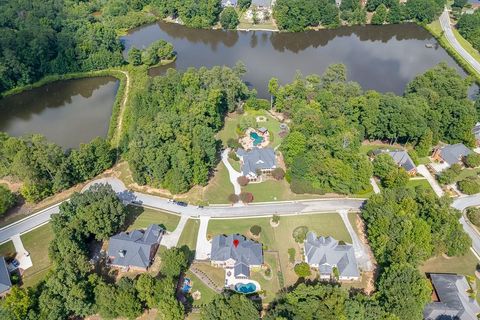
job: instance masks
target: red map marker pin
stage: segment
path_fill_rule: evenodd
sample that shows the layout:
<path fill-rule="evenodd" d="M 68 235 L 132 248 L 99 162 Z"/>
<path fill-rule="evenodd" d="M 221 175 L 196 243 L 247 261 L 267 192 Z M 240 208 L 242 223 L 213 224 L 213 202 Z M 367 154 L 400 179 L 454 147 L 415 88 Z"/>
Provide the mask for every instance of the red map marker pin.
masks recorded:
<path fill-rule="evenodd" d="M 237 248 L 237 247 L 239 244 L 239 240 L 238 239 L 234 239 L 233 242 L 235 248 Z"/>

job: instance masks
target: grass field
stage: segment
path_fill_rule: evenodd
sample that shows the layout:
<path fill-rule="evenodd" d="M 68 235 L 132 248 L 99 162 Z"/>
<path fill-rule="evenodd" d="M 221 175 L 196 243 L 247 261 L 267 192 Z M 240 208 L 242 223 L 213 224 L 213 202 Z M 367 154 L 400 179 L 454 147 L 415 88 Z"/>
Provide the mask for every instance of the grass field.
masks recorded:
<path fill-rule="evenodd" d="M 12 241 L 8 241 L 0 245 L 0 256 L 4 256 L 6 258 L 12 258 L 14 257 L 16 253 L 15 248 Z"/>
<path fill-rule="evenodd" d="M 469 250 L 464 256 L 455 257 L 451 257 L 447 258 L 443 256 L 438 256 L 430 259 L 425 262 L 420 268 L 421 272 L 426 273 L 455 273 L 463 275 L 475 275 L 476 266 L 479 262 L 473 253 Z"/>
<path fill-rule="evenodd" d="M 233 219 L 214 219 L 210 220 L 207 232 L 210 237 L 220 234 L 240 233 L 246 236 L 250 236 L 249 230 L 251 226 L 256 225 L 260 226 L 262 230 L 258 239 L 264 246 L 265 251 L 274 251 L 278 252 L 280 261 L 279 267 L 283 273 L 285 282 L 287 286 L 296 282 L 298 278 L 293 271 L 293 267 L 288 260 L 288 249 L 293 247 L 296 251 L 296 260 L 302 259 L 301 248 L 294 240 L 292 236 L 293 230 L 300 226 L 307 226 L 310 231 L 315 231 L 318 236 L 331 236 L 338 240 L 342 240 L 351 244 L 351 238 L 338 213 L 324 213 L 320 214 L 308 214 L 308 215 L 281 217 L 279 226 L 275 228 L 271 227 L 269 218 Z M 356 216 L 352 212 L 349 217 L 351 221 Z M 355 223 L 352 227 L 356 228 Z"/>
<path fill-rule="evenodd" d="M 420 186 L 426 189 L 432 190 L 430 184 L 429 184 L 427 179 L 413 179 L 415 180 L 410 179 L 407 184 L 406 187 L 409 189 L 415 190 L 416 188 Z"/>
<path fill-rule="evenodd" d="M 50 269 L 51 267 L 51 263 L 48 254 L 48 248 L 50 243 L 54 237 L 50 223 L 40 227 L 21 236 L 21 239 L 25 248 L 30 254 L 32 260 L 33 266 L 26 270 L 22 278 L 24 287 L 33 286 L 42 280 Z"/>
<path fill-rule="evenodd" d="M 217 287 L 222 288 L 223 288 L 225 279 L 225 273 L 224 269 L 211 266 L 210 263 L 199 262 L 195 262 L 197 263 L 194 263 L 194 267 L 208 275 L 208 276 Z"/>
<path fill-rule="evenodd" d="M 184 245 L 188 246 L 191 250 L 195 250 L 196 248 L 196 244 L 199 227 L 200 223 L 198 219 L 189 219 L 186 223 L 186 224 L 178 242 L 177 247 L 180 247 Z"/>
<path fill-rule="evenodd" d="M 216 172 L 214 176 L 210 181 L 208 185 L 205 189 L 203 197 L 207 203 L 216 204 L 224 204 L 228 203 L 228 196 L 234 192 L 234 188 L 229 179 L 228 171 L 224 164 L 221 161 L 217 167 Z"/>
<path fill-rule="evenodd" d="M 322 195 L 314 194 L 296 194 L 291 191 L 290 186 L 285 179 L 280 181 L 272 180 L 268 180 L 261 183 L 251 183 L 244 187 L 242 187 L 242 191 L 246 192 L 250 192 L 253 194 L 254 198 L 253 202 L 258 202 L 281 201 L 290 200 L 313 199 L 322 197 Z"/>
<path fill-rule="evenodd" d="M 201 299 L 197 300 L 193 300 L 193 306 L 198 306 L 209 303 L 217 294 L 214 290 L 211 289 L 207 286 L 190 271 L 187 271 L 185 276 L 191 280 L 192 287 L 190 292 L 192 293 L 198 291 L 201 293 Z"/>
<path fill-rule="evenodd" d="M 180 219 L 180 216 L 161 211 L 143 207 L 130 205 L 126 208 L 128 209 L 131 220 L 129 224 L 128 230 L 141 229 L 147 228 L 151 224 L 157 224 L 161 225 L 165 227 L 167 231 L 173 231 L 177 226 Z"/>
<path fill-rule="evenodd" d="M 270 267 L 271 271 L 271 279 L 268 279 L 263 276 L 263 272 L 254 272 L 251 274 L 251 278 L 259 282 L 262 290 L 266 291 L 265 292 L 265 299 L 261 302 L 265 303 L 269 303 L 273 301 L 276 295 L 281 289 L 278 277 L 278 271 L 277 254 L 270 252 L 264 252 L 264 263 Z"/>

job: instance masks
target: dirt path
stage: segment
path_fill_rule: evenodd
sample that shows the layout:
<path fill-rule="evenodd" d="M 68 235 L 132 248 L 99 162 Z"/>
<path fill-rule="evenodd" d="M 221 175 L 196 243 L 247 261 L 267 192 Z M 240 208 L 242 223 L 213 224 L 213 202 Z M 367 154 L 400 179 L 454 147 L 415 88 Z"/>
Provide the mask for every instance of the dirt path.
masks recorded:
<path fill-rule="evenodd" d="M 117 70 L 122 73 L 126 76 L 126 82 L 124 95 L 123 100 L 121 104 L 120 111 L 114 136 L 112 140 L 114 145 L 118 146 L 119 143 L 122 130 L 124 111 L 125 112 L 127 102 L 129 97 L 130 85 L 131 79 L 129 74 L 127 71 Z"/>

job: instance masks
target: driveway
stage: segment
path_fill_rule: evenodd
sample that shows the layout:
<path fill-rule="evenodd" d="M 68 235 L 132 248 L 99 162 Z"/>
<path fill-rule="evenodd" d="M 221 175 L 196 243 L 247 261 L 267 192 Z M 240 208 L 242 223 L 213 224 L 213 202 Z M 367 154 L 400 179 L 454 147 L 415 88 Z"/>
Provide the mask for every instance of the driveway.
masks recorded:
<path fill-rule="evenodd" d="M 14 245 L 16 253 L 15 259 L 20 262 L 19 263 L 19 269 L 26 270 L 31 267 L 33 266 L 33 264 L 30 255 L 24 247 L 21 239 L 20 234 L 15 234 L 11 239 Z"/>
<path fill-rule="evenodd" d="M 339 210 L 338 212 L 344 223 L 352 239 L 352 243 L 359 268 L 364 271 L 373 271 L 373 264 L 371 260 L 369 255 L 368 250 L 365 246 L 360 240 L 357 234 L 354 230 L 348 218 L 348 210 Z"/>
<path fill-rule="evenodd" d="M 178 243 L 180 237 L 182 233 L 186 223 L 189 218 L 186 216 L 182 216 L 175 230 L 169 233 L 164 234 L 161 240 L 160 244 L 168 248 L 176 247 Z"/>
<path fill-rule="evenodd" d="M 241 192 L 241 187 L 237 180 L 242 174 L 234 169 L 231 165 L 228 160 L 228 155 L 230 151 L 230 148 L 226 148 L 222 153 L 222 161 L 223 163 L 226 167 L 228 171 L 230 181 L 233 185 L 235 194 L 239 195 Z"/>
<path fill-rule="evenodd" d="M 444 194 L 444 192 L 436 180 L 431 174 L 425 166 L 426 165 L 420 165 L 416 168 L 418 173 L 426 178 L 433 190 L 438 197 L 442 197 Z"/>
<path fill-rule="evenodd" d="M 480 74 L 480 63 L 469 54 L 460 44 L 455 37 L 451 27 L 449 15 L 446 7 L 439 19 L 442 29 L 447 40 L 450 44 L 457 52 L 459 54 Z"/>
<path fill-rule="evenodd" d="M 370 178 L 370 184 L 372 185 L 374 193 L 377 194 L 381 193 L 381 191 L 375 179 L 375 178 L 371 177 L 373 178 Z"/>
<path fill-rule="evenodd" d="M 195 259 L 198 260 L 208 260 L 210 257 L 211 250 L 212 246 L 211 242 L 207 238 L 207 234 L 208 224 L 210 219 L 211 218 L 207 216 L 204 216 L 200 217 L 200 224 L 197 239 L 195 255 Z"/>

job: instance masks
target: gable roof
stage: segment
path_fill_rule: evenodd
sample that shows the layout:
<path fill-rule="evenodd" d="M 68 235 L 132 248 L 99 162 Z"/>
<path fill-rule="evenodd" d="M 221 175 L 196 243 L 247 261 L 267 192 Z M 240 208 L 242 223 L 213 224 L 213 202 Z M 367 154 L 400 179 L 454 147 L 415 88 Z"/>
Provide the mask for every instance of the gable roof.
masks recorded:
<path fill-rule="evenodd" d="M 155 224 L 151 224 L 144 232 L 140 230 L 135 230 L 129 233 L 125 232 L 122 232 L 110 238 L 109 244 L 107 252 L 109 257 L 113 257 L 112 264 L 126 267 L 133 266 L 143 268 L 148 268 L 150 264 L 150 256 L 152 247 L 159 243 L 164 230 L 159 226 Z"/>
<path fill-rule="evenodd" d="M 433 319 L 446 319 L 477 320 L 477 314 L 480 313 L 480 307 L 476 301 L 476 300 L 469 297 L 466 291 L 470 289 L 470 287 L 464 276 L 452 274 L 431 274 L 430 277 L 434 289 L 439 300 L 428 304 L 424 310 L 424 318 L 428 320 Z"/>
<path fill-rule="evenodd" d="M 276 167 L 276 162 L 275 151 L 271 148 L 258 148 L 256 147 L 249 151 L 245 151 L 244 149 L 238 149 L 237 152 L 238 156 L 242 158 L 243 165 L 242 166 L 242 174 L 245 176 L 252 175 L 256 176 L 257 169 L 272 169 Z"/>
<path fill-rule="evenodd" d="M 221 0 L 221 3 L 223 7 L 230 6 L 235 6 L 233 7 L 237 6 L 237 0 Z"/>
<path fill-rule="evenodd" d="M 393 151 L 388 153 L 393 159 L 397 165 L 403 168 L 408 172 L 409 172 L 416 169 L 416 167 L 413 161 L 410 157 L 408 153 L 406 151 L 400 150 L 402 151 Z"/>
<path fill-rule="evenodd" d="M 272 1 L 270 0 L 252 0 L 251 5 L 259 7 L 270 8 L 271 6 Z"/>
<path fill-rule="evenodd" d="M 216 261 L 226 261 L 230 259 L 234 260 L 235 262 L 234 272 L 235 276 L 243 275 L 248 277 L 250 273 L 250 266 L 257 266 L 263 264 L 263 253 L 262 244 L 259 243 L 246 238 L 243 235 L 235 234 L 229 235 L 218 235 L 212 239 L 211 260 Z M 238 244 L 236 248 L 234 245 L 234 240 L 238 240 Z"/>
<path fill-rule="evenodd" d="M 480 122 L 477 122 L 473 129 L 472 128 L 472 132 L 477 140 L 480 140 Z"/>
<path fill-rule="evenodd" d="M 2 293 L 10 289 L 12 285 L 10 278 L 10 274 L 7 268 L 7 265 L 4 257 L 2 255 L 0 258 L 0 293 Z"/>
<path fill-rule="evenodd" d="M 461 143 L 457 143 L 459 144 L 448 145 L 441 148 L 440 149 L 440 155 L 441 157 L 447 164 L 452 165 L 461 161 L 463 157 L 464 157 L 472 153 L 472 151 L 463 144 Z"/>
<path fill-rule="evenodd" d="M 353 246 L 348 244 L 339 244 L 338 241 L 331 237 L 317 237 L 316 232 L 308 232 L 305 242 L 305 252 L 306 262 L 311 265 L 318 265 L 319 271 L 322 274 L 330 275 L 333 271 L 333 267 L 337 267 L 340 277 L 359 277 L 359 272 L 354 252 Z"/>

